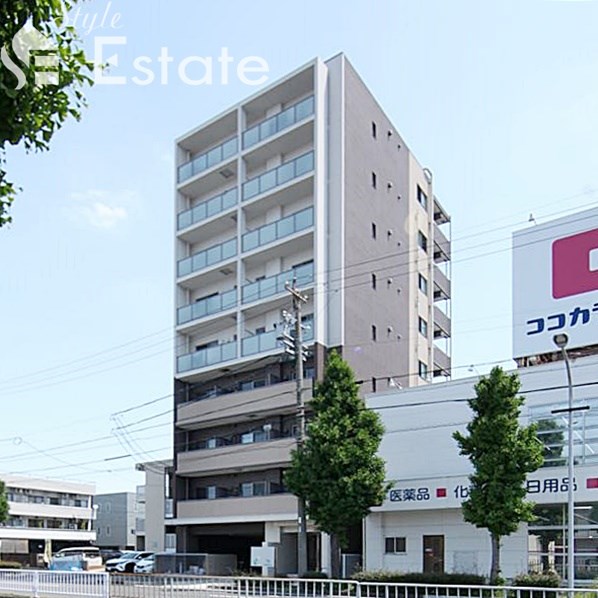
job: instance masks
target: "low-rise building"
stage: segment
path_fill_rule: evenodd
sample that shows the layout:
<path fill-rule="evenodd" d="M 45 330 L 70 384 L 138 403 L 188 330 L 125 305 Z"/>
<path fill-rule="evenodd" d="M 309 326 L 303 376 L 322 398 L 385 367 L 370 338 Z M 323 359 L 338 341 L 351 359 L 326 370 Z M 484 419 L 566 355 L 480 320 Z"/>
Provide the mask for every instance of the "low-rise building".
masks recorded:
<path fill-rule="evenodd" d="M 96 533 L 92 525 L 94 516 L 93 499 L 95 491 L 95 485 L 82 483 L 7 475 L 0 475 L 0 479 L 4 482 L 9 506 L 9 518 L 0 528 L 0 558 L 34 565 L 38 564 L 43 555 L 51 547 L 54 552 L 64 547 L 89 544 L 96 541 Z"/>
<path fill-rule="evenodd" d="M 97 545 L 102 548 L 120 550 L 132 550 L 136 548 L 136 493 L 130 492 L 120 492 L 118 493 L 100 494 L 95 497 L 97 508 L 97 514 L 95 524 L 95 528 L 97 532 Z"/>
<path fill-rule="evenodd" d="M 380 569 L 402 571 L 490 573 L 491 545 L 488 532 L 464 521 L 460 504 L 468 497 L 470 462 L 461 454 L 452 435 L 455 430 L 464 431 L 472 416 L 467 400 L 475 397 L 474 385 L 480 378 L 474 377 L 445 383 L 400 390 L 395 387 L 368 397 L 368 406 L 380 414 L 386 431 L 379 451 L 387 463 L 387 478 L 393 484 L 382 506 L 374 509 L 365 522 L 364 565 L 367 570 Z M 562 361 L 517 370 L 522 383 L 521 394 L 526 398 L 521 415 L 521 424 L 538 423 L 539 437 L 545 446 L 543 467 L 529 476 L 527 484 L 528 498 L 537 504 L 537 518 L 533 523 L 520 525 L 516 533 L 503 539 L 501 557 L 502 573 L 507 579 L 523 572 L 549 567 L 564 575 L 564 559 L 566 542 L 568 477 L 567 470 L 567 413 L 568 389 L 565 365 Z M 576 580 L 598 578 L 598 434 L 598 398 L 595 373 L 598 367 L 598 356 L 573 360 L 572 367 L 575 406 L 588 407 L 575 413 L 573 424 L 574 444 L 575 558 Z"/>

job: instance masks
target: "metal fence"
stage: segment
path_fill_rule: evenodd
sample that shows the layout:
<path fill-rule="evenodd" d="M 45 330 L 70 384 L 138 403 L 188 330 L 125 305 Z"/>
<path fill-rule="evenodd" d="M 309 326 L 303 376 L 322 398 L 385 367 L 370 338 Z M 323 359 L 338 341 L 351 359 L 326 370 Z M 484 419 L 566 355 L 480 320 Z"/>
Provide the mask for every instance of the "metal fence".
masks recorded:
<path fill-rule="evenodd" d="M 109 574 L 101 573 L 34 570 L 14 570 L 0 569 L 0 596 L 23 596 L 37 598 L 48 598 L 77 596 L 83 598 L 109 598 L 110 582 Z"/>
<path fill-rule="evenodd" d="M 83 598 L 91 597 L 106 598 L 598 598 L 598 588 L 580 588 L 572 590 L 564 588 L 551 588 L 474 586 L 425 584 L 360 582 L 349 580 L 324 580 L 284 579 L 253 577 L 225 577 L 174 575 L 112 575 L 97 573 L 0 570 L 0 597 L 25 596 L 37 598 L 49 598 L 77 596 Z"/>

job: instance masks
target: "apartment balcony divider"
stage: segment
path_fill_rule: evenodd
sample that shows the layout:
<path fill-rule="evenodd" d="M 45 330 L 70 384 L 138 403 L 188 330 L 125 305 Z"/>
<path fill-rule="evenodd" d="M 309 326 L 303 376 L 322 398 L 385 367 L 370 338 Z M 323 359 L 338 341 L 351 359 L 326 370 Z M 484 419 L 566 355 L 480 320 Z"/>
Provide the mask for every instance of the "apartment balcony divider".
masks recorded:
<path fill-rule="evenodd" d="M 243 184 L 242 197 L 244 202 L 254 197 L 271 190 L 305 174 L 311 172 L 314 168 L 314 152 L 310 151 L 294 159 L 284 163 L 277 167 L 249 180 Z"/>
<path fill-rule="evenodd" d="M 187 275 L 231 258 L 237 255 L 237 239 L 233 238 L 220 244 L 211 247 L 186 258 L 179 260 L 177 267 L 177 272 L 179 277 Z"/>
<path fill-rule="evenodd" d="M 237 292 L 235 288 L 226 292 L 202 299 L 194 303 L 182 307 L 177 310 L 177 324 L 180 325 L 228 310 L 237 306 Z"/>
<path fill-rule="evenodd" d="M 314 220 L 314 211 L 312 207 L 309 207 L 279 220 L 260 227 L 252 231 L 245 233 L 242 238 L 242 251 L 249 251 L 291 235 L 295 233 L 313 226 Z"/>
<path fill-rule="evenodd" d="M 205 201 L 188 210 L 180 212 L 177 217 L 177 230 L 181 230 L 208 219 L 237 205 L 238 201 L 238 197 L 237 188 L 235 187 Z"/>
<path fill-rule="evenodd" d="M 208 151 L 197 156 L 188 162 L 178 167 L 178 183 L 181 183 L 198 174 L 234 156 L 238 151 L 238 146 L 237 137 L 235 136 Z"/>
<path fill-rule="evenodd" d="M 180 373 L 197 369 L 236 359 L 237 355 L 237 342 L 234 341 L 205 348 L 188 354 L 177 357 L 177 372 Z"/>
<path fill-rule="evenodd" d="M 312 284 L 314 280 L 314 265 L 311 261 L 310 263 L 302 265 L 258 281 L 244 285 L 242 289 L 242 303 L 244 304 L 259 300 L 285 292 L 287 283 L 291 283 L 295 280 L 298 287 L 303 287 Z"/>
<path fill-rule="evenodd" d="M 314 96 L 310 96 L 275 115 L 249 128 L 244 132 L 242 137 L 243 143 L 243 149 L 246 149 L 309 117 L 314 114 Z"/>

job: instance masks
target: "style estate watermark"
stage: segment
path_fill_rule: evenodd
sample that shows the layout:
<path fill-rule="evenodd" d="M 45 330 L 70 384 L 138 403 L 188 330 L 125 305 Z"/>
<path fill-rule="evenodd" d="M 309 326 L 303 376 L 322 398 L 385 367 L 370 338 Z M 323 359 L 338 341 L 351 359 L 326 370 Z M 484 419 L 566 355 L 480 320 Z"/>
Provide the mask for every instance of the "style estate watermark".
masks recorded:
<path fill-rule="evenodd" d="M 177 80 L 183 84 L 193 86 L 227 85 L 236 80 L 244 85 L 255 86 L 264 84 L 268 80 L 269 66 L 264 58 L 257 56 L 247 56 L 237 59 L 231 55 L 228 47 L 222 46 L 217 56 L 188 55 L 177 60 L 166 46 L 162 46 L 152 55 L 138 55 L 127 66 L 128 76 L 117 72 L 122 65 L 119 51 L 127 47 L 127 37 L 123 35 L 95 35 L 93 39 L 93 55 L 88 59 L 94 64 L 93 78 L 96 85 L 125 85 L 129 83 L 140 86 L 156 84 L 165 85 Z M 37 86 L 58 85 L 60 81 L 59 49 L 46 37 L 31 25 L 25 25 L 14 37 L 11 44 L 12 56 L 7 47 L 0 48 L 0 63 L 16 77 L 14 89 L 19 90 L 29 83 Z M 64 13 L 62 25 L 69 25 L 78 29 L 82 35 L 91 35 L 103 29 L 117 30 L 121 28 L 121 13 L 111 11 L 112 2 L 108 2 L 103 12 L 82 14 L 79 6 L 74 13 Z M 28 80 L 24 67 L 33 74 L 32 80 Z"/>

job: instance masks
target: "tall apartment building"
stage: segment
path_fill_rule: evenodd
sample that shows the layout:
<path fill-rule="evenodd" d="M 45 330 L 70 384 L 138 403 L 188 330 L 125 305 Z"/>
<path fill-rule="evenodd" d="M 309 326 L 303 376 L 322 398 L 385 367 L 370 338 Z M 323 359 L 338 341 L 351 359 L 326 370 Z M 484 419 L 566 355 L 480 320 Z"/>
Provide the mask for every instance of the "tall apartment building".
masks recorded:
<path fill-rule="evenodd" d="M 293 366 L 277 339 L 281 332 L 281 311 L 292 306 L 285 284 L 294 280 L 309 298 L 303 309 L 304 339 L 311 349 L 305 366 L 306 398 L 311 395 L 312 380 L 322 377 L 327 350 L 337 347 L 351 365 L 364 393 L 392 385 L 413 386 L 450 373 L 450 241 L 440 227 L 450 219 L 434 194 L 432 174 L 420 166 L 402 138 L 342 53 L 327 61 L 314 60 L 176 140 L 176 318 L 174 500 L 178 552 L 236 552 L 240 566 L 248 566 L 249 548 L 266 542 L 277 547 L 277 573 L 295 571 L 297 501 L 284 489 L 283 476 L 294 442 L 296 402 Z M 310 534 L 310 567 L 318 567 L 318 549 L 327 539 L 314 532 Z"/>
<path fill-rule="evenodd" d="M 9 518 L 0 528 L 0 559 L 17 561 L 31 565 L 38 565 L 46 547 L 46 543 L 50 541 L 53 552 L 69 546 L 87 545 L 96 541 L 96 533 L 92 526 L 95 514 L 93 506 L 94 486 L 89 484 L 2 474 L 0 478 L 5 484 L 9 508 Z"/>

